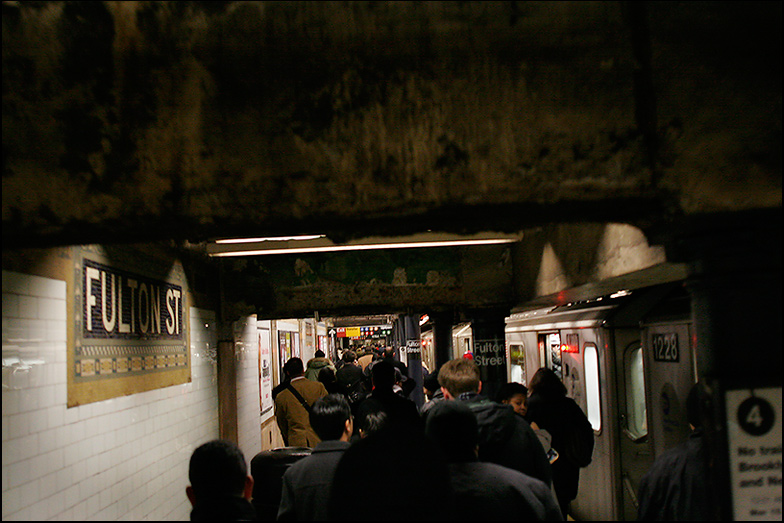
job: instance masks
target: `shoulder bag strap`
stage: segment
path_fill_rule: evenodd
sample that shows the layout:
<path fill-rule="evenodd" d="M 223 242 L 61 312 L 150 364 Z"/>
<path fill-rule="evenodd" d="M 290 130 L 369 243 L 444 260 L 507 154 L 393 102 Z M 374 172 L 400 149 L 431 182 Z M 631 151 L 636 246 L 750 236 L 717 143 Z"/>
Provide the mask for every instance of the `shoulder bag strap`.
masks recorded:
<path fill-rule="evenodd" d="M 295 397 L 302 405 L 309 414 L 311 408 L 310 406 L 296 389 L 292 386 L 290 382 L 285 386 L 290 390 Z"/>

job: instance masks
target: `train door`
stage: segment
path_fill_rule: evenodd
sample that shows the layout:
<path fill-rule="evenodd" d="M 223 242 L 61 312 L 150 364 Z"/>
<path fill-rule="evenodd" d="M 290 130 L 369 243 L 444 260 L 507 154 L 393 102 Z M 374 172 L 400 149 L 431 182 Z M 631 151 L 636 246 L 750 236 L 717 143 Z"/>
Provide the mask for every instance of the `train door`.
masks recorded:
<path fill-rule="evenodd" d="M 646 379 L 649 384 L 648 409 L 649 428 L 653 444 L 654 456 L 658 456 L 668 449 L 673 447 L 686 440 L 690 432 L 687 421 L 686 402 L 689 390 L 696 381 L 690 325 L 684 322 L 678 323 L 660 323 L 643 325 L 643 341 L 645 353 L 645 363 L 647 368 Z"/>
<path fill-rule="evenodd" d="M 573 518 L 581 520 L 616 520 L 617 496 L 614 479 L 615 463 L 614 450 L 617 437 L 611 423 L 606 423 L 613 415 L 615 389 L 607 378 L 613 375 L 613 362 L 608 360 L 607 331 L 599 327 L 561 330 L 561 349 L 563 372 L 563 382 L 567 389 L 567 394 L 575 400 L 585 413 L 594 431 L 594 448 L 591 464 L 580 470 L 578 494 L 571 507 Z"/>
<path fill-rule="evenodd" d="M 432 330 L 421 333 L 421 344 L 422 366 L 429 372 L 435 371 L 435 358 L 434 335 Z"/>
<path fill-rule="evenodd" d="M 575 400 L 587 414 L 586 394 L 583 360 L 581 350 L 580 351 L 581 341 L 584 343 L 589 340 L 595 343 L 595 337 L 592 330 L 588 329 L 578 330 L 570 329 L 560 331 L 560 337 L 561 341 L 560 348 L 561 369 L 562 373 L 561 379 L 567 390 L 567 395 Z"/>
<path fill-rule="evenodd" d="M 549 333 L 538 333 L 539 360 L 542 365 L 553 370 L 558 377 L 563 379 L 563 373 L 561 353 L 561 337 L 559 332 L 553 332 Z"/>
<path fill-rule="evenodd" d="M 653 462 L 652 445 L 648 427 L 648 401 L 646 391 L 646 365 L 639 329 L 617 329 L 614 334 L 617 397 L 615 414 L 619 426 L 618 435 L 620 482 L 618 496 L 621 501 L 618 511 L 622 520 L 636 520 L 638 501 L 637 496 L 640 479 L 649 469 Z"/>
<path fill-rule="evenodd" d="M 464 323 L 453 327 L 452 334 L 453 342 L 452 346 L 453 358 L 461 358 L 465 353 L 469 352 L 473 353 L 473 346 L 472 323 Z"/>
<path fill-rule="evenodd" d="M 505 330 L 505 342 L 508 353 L 507 362 L 507 381 L 516 382 L 528 386 L 529 380 L 542 364 L 544 342 L 539 343 L 536 331 L 532 330 L 526 330 L 515 324 L 514 319 L 507 319 L 507 326 Z"/>

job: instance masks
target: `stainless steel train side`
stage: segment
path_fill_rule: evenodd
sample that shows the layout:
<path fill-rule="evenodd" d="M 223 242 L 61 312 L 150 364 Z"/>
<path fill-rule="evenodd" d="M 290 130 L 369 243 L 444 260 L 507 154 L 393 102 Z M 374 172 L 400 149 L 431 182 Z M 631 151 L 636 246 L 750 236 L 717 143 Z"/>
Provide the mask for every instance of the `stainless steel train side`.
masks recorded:
<path fill-rule="evenodd" d="M 571 516 L 578 520 L 632 520 L 636 518 L 636 494 L 639 481 L 657 455 L 685 439 L 688 433 L 685 410 L 685 399 L 695 379 L 689 298 L 680 282 L 595 298 L 589 301 L 539 309 L 514 311 L 506 320 L 508 379 L 526 384 L 540 366 L 550 367 L 561 376 L 569 394 L 583 409 L 594 427 L 595 445 L 592 463 L 581 471 L 579 493 L 571 508 Z"/>

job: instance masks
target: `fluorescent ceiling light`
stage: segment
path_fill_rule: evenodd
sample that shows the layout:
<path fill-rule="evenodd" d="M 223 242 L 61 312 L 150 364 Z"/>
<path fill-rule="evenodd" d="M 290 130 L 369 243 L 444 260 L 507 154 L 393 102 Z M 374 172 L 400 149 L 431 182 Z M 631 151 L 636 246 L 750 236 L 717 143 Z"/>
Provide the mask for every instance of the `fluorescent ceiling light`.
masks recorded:
<path fill-rule="evenodd" d="M 207 251 L 210 256 L 221 257 L 251 256 L 281 254 L 320 253 L 329 252 L 390 249 L 464 246 L 512 243 L 520 240 L 520 235 L 507 235 L 487 233 L 464 236 L 453 234 L 422 233 L 403 237 L 372 237 L 336 244 L 322 235 L 268 238 L 227 239 L 208 244 Z"/>
<path fill-rule="evenodd" d="M 284 241 L 296 241 L 311 240 L 325 237 L 325 235 L 304 235 L 302 236 L 293 236 L 273 237 L 251 238 L 242 238 L 224 239 L 216 240 L 215 243 L 220 244 L 231 244 L 254 243 L 264 242 L 269 241 L 273 242 Z"/>

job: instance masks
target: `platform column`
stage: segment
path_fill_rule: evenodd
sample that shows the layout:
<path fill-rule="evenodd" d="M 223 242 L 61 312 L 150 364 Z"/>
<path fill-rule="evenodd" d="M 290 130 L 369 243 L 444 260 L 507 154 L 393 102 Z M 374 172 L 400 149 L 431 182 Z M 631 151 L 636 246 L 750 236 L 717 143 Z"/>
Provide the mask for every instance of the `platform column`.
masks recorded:
<path fill-rule="evenodd" d="M 509 310 L 499 310 L 493 309 L 489 310 L 476 311 L 471 314 L 473 335 L 473 354 L 474 360 L 479 366 L 482 383 L 482 394 L 489 399 L 493 399 L 500 387 L 507 381 L 507 369 L 505 339 L 505 317 L 509 315 Z"/>
<path fill-rule="evenodd" d="M 715 216 L 690 221 L 678 243 L 691 268 L 687 286 L 692 297 L 693 324 L 696 338 L 698 379 L 709 387 L 711 422 L 705 432 L 712 462 L 706 464 L 708 477 L 714 480 L 716 518 L 724 520 L 781 519 L 781 468 L 774 465 L 781 460 L 782 314 L 781 249 L 781 211 L 773 212 L 735 213 L 729 217 Z"/>
<path fill-rule="evenodd" d="M 408 378 L 414 380 L 415 385 L 409 396 L 420 408 L 424 401 L 421 343 L 421 335 L 419 323 L 419 315 L 400 315 L 399 320 L 403 337 L 403 342 L 400 350 L 406 352 L 407 358 Z"/>

